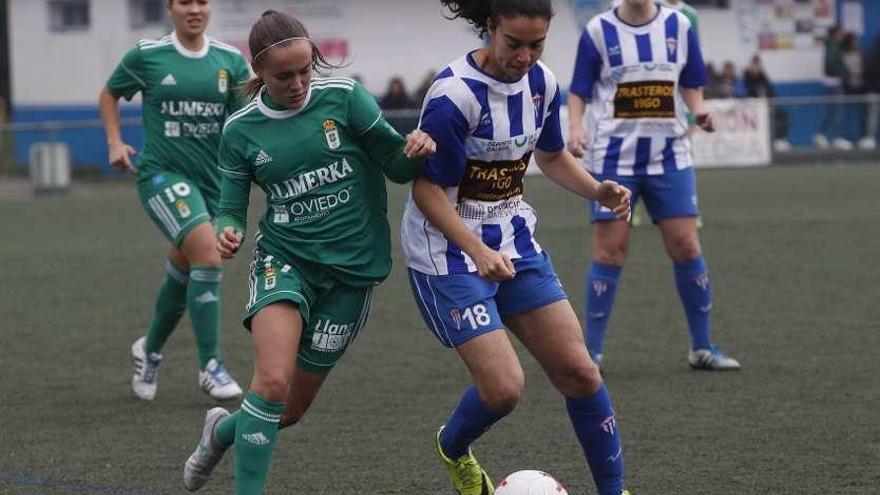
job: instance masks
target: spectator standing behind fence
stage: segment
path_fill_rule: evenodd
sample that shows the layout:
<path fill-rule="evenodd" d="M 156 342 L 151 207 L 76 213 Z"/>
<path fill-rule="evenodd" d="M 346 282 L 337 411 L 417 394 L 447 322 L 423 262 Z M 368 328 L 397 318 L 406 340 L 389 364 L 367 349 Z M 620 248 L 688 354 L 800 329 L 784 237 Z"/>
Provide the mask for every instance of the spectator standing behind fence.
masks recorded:
<path fill-rule="evenodd" d="M 843 80 L 843 86 L 844 94 L 848 95 L 863 97 L 867 92 L 865 76 L 865 61 L 855 33 L 847 33 L 844 37 L 841 44 L 843 53 L 843 60 L 846 67 L 846 75 Z M 854 121 L 855 132 L 851 141 L 857 143 L 860 148 L 869 144 L 865 139 L 867 135 L 867 125 L 868 109 L 866 103 L 862 101 L 855 101 L 846 106 L 847 110 L 852 110 L 853 119 L 847 118 L 844 122 Z M 847 117 L 852 114 L 846 113 Z"/>
<path fill-rule="evenodd" d="M 407 92 L 402 78 L 398 76 L 394 76 L 389 82 L 385 93 L 380 101 L 380 107 L 384 110 L 410 109 L 417 108 L 414 102 L 410 97 Z"/>
<path fill-rule="evenodd" d="M 747 97 L 752 98 L 772 98 L 776 95 L 773 86 L 765 72 L 759 56 L 755 54 L 743 73 L 743 81 Z M 789 151 L 792 147 L 787 137 L 790 123 L 788 113 L 778 105 L 771 103 L 770 109 L 772 118 L 774 146 L 775 151 Z"/>
<path fill-rule="evenodd" d="M 831 144 L 836 148 L 845 150 L 852 149 L 852 144 L 841 137 L 840 132 L 843 104 L 842 98 L 843 90 L 842 84 L 847 70 L 843 55 L 841 43 L 845 32 L 838 26 L 834 25 L 829 30 L 825 40 L 824 59 L 824 67 L 826 94 L 831 97 L 831 101 L 826 105 L 826 112 L 818 133 L 814 137 L 814 143 L 818 149 L 828 149 Z"/>

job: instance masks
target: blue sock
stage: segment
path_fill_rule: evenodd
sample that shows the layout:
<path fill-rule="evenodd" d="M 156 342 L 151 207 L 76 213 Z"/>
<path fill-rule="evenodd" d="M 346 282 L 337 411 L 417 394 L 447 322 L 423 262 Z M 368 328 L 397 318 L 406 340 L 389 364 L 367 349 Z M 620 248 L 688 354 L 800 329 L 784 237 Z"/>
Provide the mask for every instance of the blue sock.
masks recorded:
<path fill-rule="evenodd" d="M 471 386 L 465 391 L 460 402 L 448 420 L 440 435 L 440 444 L 444 453 L 451 459 L 457 459 L 468 452 L 469 446 L 495 423 L 505 415 L 499 414 L 489 409 L 481 399 L 475 386 Z"/>
<path fill-rule="evenodd" d="M 586 292 L 587 296 L 586 302 L 587 347 L 593 353 L 602 353 L 605 334 L 616 293 L 621 268 L 615 266 L 593 261 L 588 270 Z"/>
<path fill-rule="evenodd" d="M 701 255 L 695 259 L 674 264 L 675 279 L 678 291 L 686 316 L 691 336 L 691 349 L 709 348 L 711 344 L 710 337 L 710 327 L 709 312 L 712 307 L 712 294 L 705 258 Z"/>
<path fill-rule="evenodd" d="M 619 436 L 610 397 L 603 382 L 596 394 L 580 398 L 565 398 L 569 415 L 593 476 L 599 495 L 618 495 L 624 490 L 623 481 L 624 461 Z"/>

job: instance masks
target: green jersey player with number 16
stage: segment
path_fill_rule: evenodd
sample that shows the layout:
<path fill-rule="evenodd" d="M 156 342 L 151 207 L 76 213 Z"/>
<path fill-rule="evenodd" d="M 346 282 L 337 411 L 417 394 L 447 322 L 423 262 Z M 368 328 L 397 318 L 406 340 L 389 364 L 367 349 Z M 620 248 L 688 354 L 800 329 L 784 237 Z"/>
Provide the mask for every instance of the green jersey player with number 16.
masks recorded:
<path fill-rule="evenodd" d="M 167 0 L 166 10 L 175 28 L 171 34 L 157 40 L 143 40 L 126 53 L 101 92 L 99 104 L 108 142 L 110 163 L 116 168 L 137 173 L 138 193 L 148 215 L 170 243 L 165 279 L 157 296 L 153 321 L 146 335 L 136 340 L 131 349 L 135 367 L 132 386 L 138 398 L 149 400 L 155 398 L 161 349 L 185 311 L 189 310 L 198 346 L 200 387 L 215 400 L 226 400 L 240 398 L 241 389 L 228 373 L 219 352 L 219 285 L 221 277 L 221 259 L 215 248 L 211 218 L 216 215 L 220 180 L 215 159 L 225 118 L 241 106 L 234 89 L 250 78 L 247 63 L 237 49 L 204 35 L 211 11 L 209 0 Z M 118 98 L 129 100 L 137 93 L 142 94 L 145 143 L 138 168 L 133 167 L 130 156 L 136 152 L 120 138 Z"/>

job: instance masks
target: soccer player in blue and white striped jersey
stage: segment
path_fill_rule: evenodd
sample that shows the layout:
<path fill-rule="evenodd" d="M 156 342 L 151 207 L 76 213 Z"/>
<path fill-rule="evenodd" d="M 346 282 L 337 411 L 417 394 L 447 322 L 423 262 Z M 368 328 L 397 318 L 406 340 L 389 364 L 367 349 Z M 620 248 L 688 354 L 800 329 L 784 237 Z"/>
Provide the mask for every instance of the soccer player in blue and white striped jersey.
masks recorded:
<path fill-rule="evenodd" d="M 695 179 L 691 161 L 690 142 L 686 134 L 688 108 L 696 117 L 696 123 L 705 131 L 714 132 L 714 117 L 704 110 L 702 88 L 706 83 L 706 73 L 696 33 L 687 17 L 678 11 L 647 0 L 624 0 L 620 5 L 593 18 L 582 33 L 568 102 L 570 122 L 569 149 L 576 154 L 585 154 L 586 167 L 599 179 L 616 181 L 633 190 L 633 205 L 642 196 L 651 219 L 659 226 L 668 252 L 674 263 L 675 280 L 691 332 L 691 346 L 687 359 L 694 369 L 718 370 L 739 370 L 740 364 L 712 344 L 710 337 L 711 286 L 696 227 L 698 213 Z M 592 357 L 601 364 L 604 338 L 620 275 L 627 254 L 630 225 L 594 201 L 591 205 L 593 228 L 593 260 L 587 275 L 587 341 Z M 587 129 L 582 124 L 587 105 L 589 109 Z"/>
<path fill-rule="evenodd" d="M 560 129 L 560 91 L 554 74 L 540 60 L 552 15 L 551 0 L 441 0 L 456 17 L 464 18 L 489 37 L 489 44 L 458 59 L 441 71 L 427 94 L 419 126 L 437 142 L 437 149 L 414 184 L 401 227 L 412 290 L 427 325 L 442 344 L 457 349 L 471 374 L 475 386 L 469 387 L 436 438 L 437 452 L 450 473 L 454 487 L 460 495 L 491 495 L 494 491 L 492 481 L 470 452 L 470 445 L 516 406 L 524 387 L 523 371 L 504 327 L 508 327 L 541 364 L 566 400 L 568 411 L 600 495 L 620 495 L 623 491 L 623 461 L 613 408 L 597 367 L 590 361 L 579 324 L 549 258 L 535 239 L 536 212 L 523 200 L 524 176 L 532 154 L 547 177 L 582 197 L 597 200 L 617 216 L 628 216 L 630 192 L 612 181 L 595 181 L 565 148 Z"/>

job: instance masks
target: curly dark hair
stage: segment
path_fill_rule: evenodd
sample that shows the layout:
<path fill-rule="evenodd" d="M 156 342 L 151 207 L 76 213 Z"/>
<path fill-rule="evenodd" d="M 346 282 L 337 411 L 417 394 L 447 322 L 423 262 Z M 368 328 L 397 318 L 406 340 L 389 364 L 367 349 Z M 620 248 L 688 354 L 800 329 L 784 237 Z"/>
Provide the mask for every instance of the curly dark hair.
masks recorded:
<path fill-rule="evenodd" d="M 500 17 L 520 15 L 531 17 L 542 17 L 549 20 L 554 16 L 551 0 L 441 0 L 442 5 L 448 8 L 452 15 L 451 19 L 460 18 L 466 19 L 472 25 L 481 37 L 488 31 L 490 19 L 493 25 L 497 25 Z"/>

